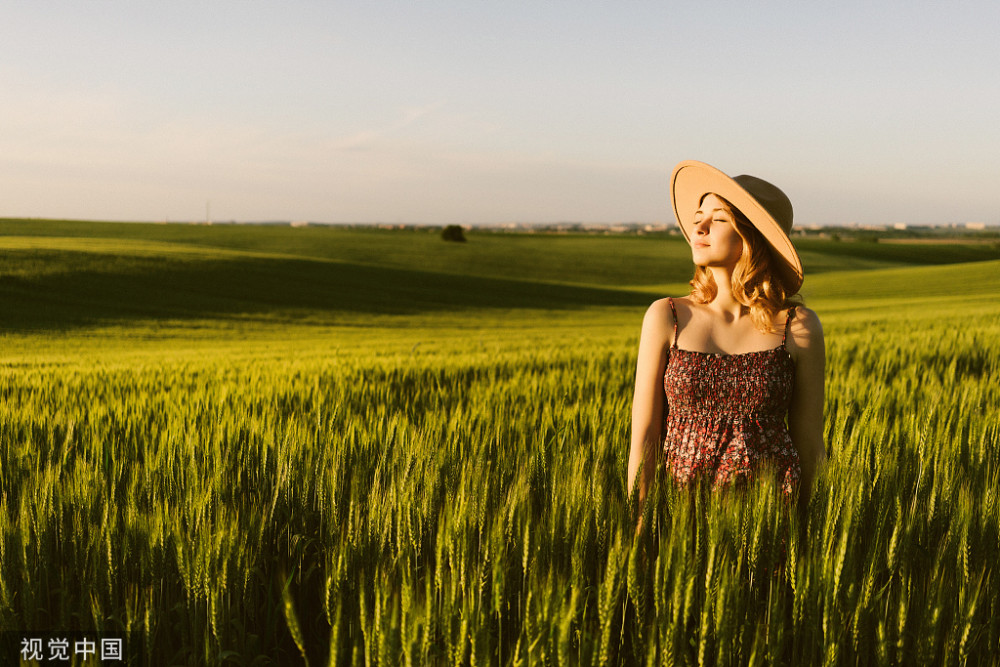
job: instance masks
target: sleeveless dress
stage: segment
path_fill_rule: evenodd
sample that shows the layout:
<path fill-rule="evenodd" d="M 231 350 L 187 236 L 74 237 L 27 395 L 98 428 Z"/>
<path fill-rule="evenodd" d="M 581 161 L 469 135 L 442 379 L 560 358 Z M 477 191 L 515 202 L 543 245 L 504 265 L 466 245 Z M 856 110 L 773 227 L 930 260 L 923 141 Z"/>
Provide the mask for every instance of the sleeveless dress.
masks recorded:
<path fill-rule="evenodd" d="M 668 300 L 674 319 L 674 341 L 669 351 L 664 377 L 665 402 L 663 428 L 664 437 L 663 446 L 668 473 L 681 485 L 704 480 L 714 487 L 749 481 L 764 466 L 776 471 L 784 495 L 791 498 L 800 477 L 799 457 L 789 435 L 785 420 L 791 401 L 794 380 L 795 364 L 785 346 L 790 322 L 795 314 L 794 308 L 789 309 L 781 345 L 773 349 L 739 354 L 717 354 L 683 350 L 678 347 L 678 330 L 676 310 L 672 298 Z"/>

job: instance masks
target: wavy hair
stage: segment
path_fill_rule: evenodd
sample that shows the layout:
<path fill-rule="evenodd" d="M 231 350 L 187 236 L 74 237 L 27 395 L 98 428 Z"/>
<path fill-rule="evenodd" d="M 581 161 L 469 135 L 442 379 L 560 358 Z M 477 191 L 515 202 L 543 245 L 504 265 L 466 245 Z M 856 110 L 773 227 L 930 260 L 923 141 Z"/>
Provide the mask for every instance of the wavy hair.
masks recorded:
<path fill-rule="evenodd" d="M 779 311 L 794 305 L 802 305 L 803 301 L 797 293 L 791 293 L 781 275 L 779 260 L 776 260 L 769 244 L 763 236 L 745 215 L 724 198 L 719 197 L 730 209 L 736 222 L 736 230 L 743 241 L 743 251 L 732 274 L 731 288 L 734 298 L 749 310 L 751 320 L 757 329 L 765 333 L 775 333 L 774 318 Z M 702 266 L 697 266 L 690 284 L 692 289 L 690 295 L 693 300 L 702 304 L 710 303 L 718 294 L 718 288 L 711 272 Z"/>

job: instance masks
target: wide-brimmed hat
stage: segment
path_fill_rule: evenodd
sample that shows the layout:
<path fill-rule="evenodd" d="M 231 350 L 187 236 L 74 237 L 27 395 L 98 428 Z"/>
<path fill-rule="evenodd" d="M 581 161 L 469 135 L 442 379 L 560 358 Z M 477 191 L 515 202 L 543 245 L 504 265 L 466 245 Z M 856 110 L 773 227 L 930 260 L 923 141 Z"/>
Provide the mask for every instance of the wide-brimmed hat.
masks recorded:
<path fill-rule="evenodd" d="M 762 234 L 774 252 L 775 259 L 785 266 L 779 268 L 784 285 L 792 295 L 801 287 L 803 276 L 801 261 L 789 238 L 793 215 L 792 203 L 781 190 L 772 184 L 754 176 L 742 175 L 731 178 L 716 168 L 698 161 L 683 161 L 676 166 L 671 177 L 670 195 L 676 218 L 683 234 L 690 244 L 694 222 L 694 217 L 704 196 L 711 192 L 723 198 L 740 211 Z"/>

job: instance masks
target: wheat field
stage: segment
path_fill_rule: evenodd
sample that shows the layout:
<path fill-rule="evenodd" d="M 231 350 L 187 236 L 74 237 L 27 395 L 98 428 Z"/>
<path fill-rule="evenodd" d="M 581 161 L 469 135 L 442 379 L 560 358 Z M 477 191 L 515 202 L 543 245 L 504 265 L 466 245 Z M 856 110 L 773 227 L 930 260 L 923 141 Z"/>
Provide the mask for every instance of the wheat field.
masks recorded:
<path fill-rule="evenodd" d="M 432 272 L 402 251 L 409 243 L 387 237 L 386 264 L 372 262 L 294 238 L 270 255 L 251 231 L 194 233 L 136 226 L 131 239 L 113 238 L 105 227 L 55 227 L 47 235 L 1 224 L 4 313 L 0 429 L 0 626 L 3 630 L 120 630 L 138 638 L 152 664 L 472 665 L 597 664 L 992 664 L 1000 653 L 1000 384 L 1000 261 L 956 254 L 950 263 L 870 254 L 837 264 L 844 244 L 809 247 L 824 270 L 807 280 L 806 299 L 823 320 L 827 341 L 826 442 L 830 458 L 805 509 L 788 508 L 767 478 L 741 493 L 691 493 L 658 478 L 646 507 L 646 534 L 635 537 L 636 504 L 625 494 L 631 391 L 642 306 L 663 293 L 684 293 L 681 268 L 619 278 L 613 265 L 556 282 L 527 260 L 519 282 L 500 279 L 503 263 L 460 262 L 454 274 Z M 563 268 L 589 243 L 588 254 L 683 257 L 683 247 L 663 241 L 586 238 L 552 252 Z M 362 294 L 338 294 L 358 266 L 382 280 Z M 305 293 L 287 296 L 305 274 L 314 282 Z M 497 257 L 514 246 L 489 238 Z M 970 270 L 985 277 L 969 286 Z"/>

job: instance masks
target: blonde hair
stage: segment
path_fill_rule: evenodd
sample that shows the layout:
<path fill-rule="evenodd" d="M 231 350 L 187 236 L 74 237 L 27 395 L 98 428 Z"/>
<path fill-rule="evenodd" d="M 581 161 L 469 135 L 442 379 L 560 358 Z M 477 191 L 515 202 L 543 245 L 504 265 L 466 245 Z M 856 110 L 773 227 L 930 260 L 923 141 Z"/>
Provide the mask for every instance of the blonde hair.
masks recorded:
<path fill-rule="evenodd" d="M 763 236 L 744 214 L 723 198 L 719 197 L 729 208 L 736 222 L 735 228 L 743 241 L 743 252 L 733 271 L 731 289 L 735 299 L 749 309 L 751 320 L 757 329 L 765 333 L 775 333 L 774 316 L 783 309 L 804 303 L 798 293 L 791 293 L 782 279 L 778 263 L 773 254 L 770 246 Z M 710 303 L 718 295 L 718 289 L 711 272 L 702 266 L 697 266 L 690 284 L 692 289 L 690 296 L 694 301 L 703 304 Z"/>

